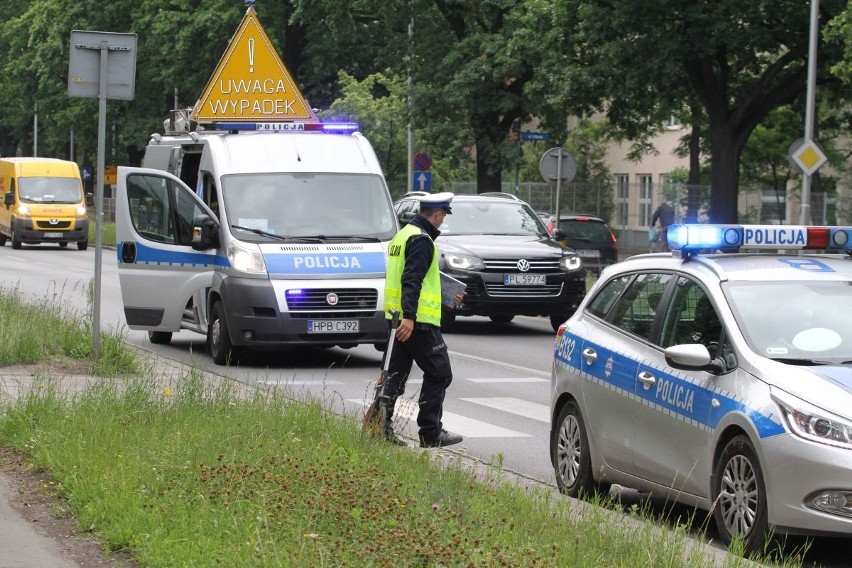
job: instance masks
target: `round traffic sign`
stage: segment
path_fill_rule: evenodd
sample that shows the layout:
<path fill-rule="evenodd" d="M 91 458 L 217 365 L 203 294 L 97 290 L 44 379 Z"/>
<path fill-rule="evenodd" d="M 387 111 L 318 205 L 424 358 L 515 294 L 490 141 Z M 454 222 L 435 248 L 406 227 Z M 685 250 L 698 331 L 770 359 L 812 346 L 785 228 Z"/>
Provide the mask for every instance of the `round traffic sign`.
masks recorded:
<path fill-rule="evenodd" d="M 560 177 L 562 182 L 569 182 L 573 180 L 576 174 L 576 162 L 573 156 L 566 149 L 559 147 L 549 149 L 542 157 L 540 163 L 540 172 L 544 180 L 548 182 L 556 182 Z"/>
<path fill-rule="evenodd" d="M 416 171 L 424 171 L 429 170 L 432 164 L 431 158 L 428 154 L 420 152 L 422 153 L 416 153 L 414 157 L 414 163 Z"/>

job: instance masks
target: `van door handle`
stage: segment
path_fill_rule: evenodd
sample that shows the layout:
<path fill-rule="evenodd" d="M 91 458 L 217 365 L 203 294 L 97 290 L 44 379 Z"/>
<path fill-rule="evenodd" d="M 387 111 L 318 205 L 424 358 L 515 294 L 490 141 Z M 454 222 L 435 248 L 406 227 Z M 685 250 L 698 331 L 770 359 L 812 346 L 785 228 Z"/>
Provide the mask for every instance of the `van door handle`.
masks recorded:
<path fill-rule="evenodd" d="M 121 242 L 121 253 L 120 255 L 122 263 L 131 264 L 135 263 L 136 259 L 136 246 L 135 242 Z"/>

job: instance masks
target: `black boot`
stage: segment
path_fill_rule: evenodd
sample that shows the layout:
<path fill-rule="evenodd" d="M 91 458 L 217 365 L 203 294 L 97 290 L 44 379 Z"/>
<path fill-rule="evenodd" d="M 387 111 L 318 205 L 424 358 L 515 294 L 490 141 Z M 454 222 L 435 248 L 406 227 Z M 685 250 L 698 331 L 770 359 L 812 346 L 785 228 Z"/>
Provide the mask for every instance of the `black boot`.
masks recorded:
<path fill-rule="evenodd" d="M 394 431 L 393 422 L 393 416 L 397 397 L 387 397 L 382 399 L 381 403 L 385 411 L 385 421 L 383 427 L 383 436 L 385 440 L 394 445 L 401 446 L 405 446 L 408 444 L 398 437 Z"/>

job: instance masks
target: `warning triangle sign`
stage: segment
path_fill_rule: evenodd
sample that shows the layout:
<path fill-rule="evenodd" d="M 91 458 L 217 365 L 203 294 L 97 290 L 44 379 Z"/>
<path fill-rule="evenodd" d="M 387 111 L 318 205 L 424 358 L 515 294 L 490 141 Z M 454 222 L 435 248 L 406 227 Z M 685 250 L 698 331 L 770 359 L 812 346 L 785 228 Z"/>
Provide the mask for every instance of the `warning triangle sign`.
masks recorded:
<path fill-rule="evenodd" d="M 259 22 L 253 7 L 249 7 L 246 14 L 192 112 L 191 120 L 202 123 L 225 121 L 291 121 L 320 122 L 305 100 Z"/>

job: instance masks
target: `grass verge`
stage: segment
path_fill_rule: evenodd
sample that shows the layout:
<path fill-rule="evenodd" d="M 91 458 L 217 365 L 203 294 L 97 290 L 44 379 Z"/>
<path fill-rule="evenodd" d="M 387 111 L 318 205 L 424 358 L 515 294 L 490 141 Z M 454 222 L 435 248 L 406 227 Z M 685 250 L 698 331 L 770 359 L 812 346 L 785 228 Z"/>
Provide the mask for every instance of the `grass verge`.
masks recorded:
<path fill-rule="evenodd" d="M 102 246 L 116 246 L 116 236 L 115 223 L 104 221 L 101 224 L 101 230 Z M 93 246 L 96 240 L 96 228 L 94 220 L 91 220 L 89 224 L 89 244 Z"/>

